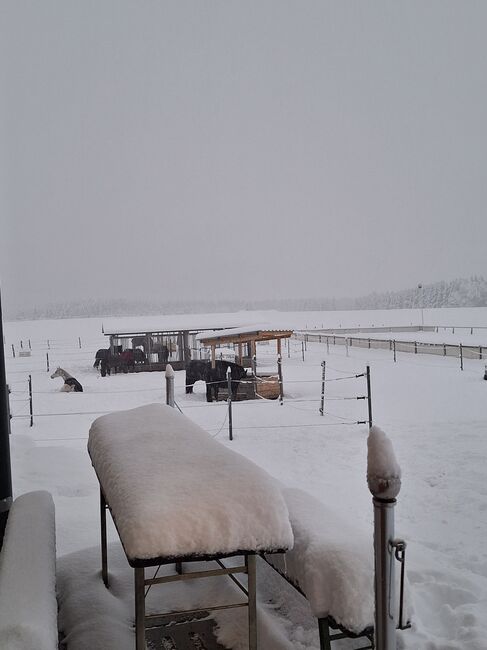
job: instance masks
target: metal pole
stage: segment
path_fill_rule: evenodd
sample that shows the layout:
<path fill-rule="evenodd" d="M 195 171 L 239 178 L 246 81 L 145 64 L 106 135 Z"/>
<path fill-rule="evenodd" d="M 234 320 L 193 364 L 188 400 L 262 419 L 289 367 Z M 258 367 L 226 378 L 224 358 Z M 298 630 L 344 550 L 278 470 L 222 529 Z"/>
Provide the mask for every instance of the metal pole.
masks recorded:
<path fill-rule="evenodd" d="M 49 354 L 50 353 L 46 352 L 46 366 L 47 366 L 46 370 L 48 373 L 50 368 L 49 363 Z"/>
<path fill-rule="evenodd" d="M 32 340 L 28 339 L 29 350 L 33 349 L 32 348 L 31 345 L 31 341 Z"/>
<path fill-rule="evenodd" d="M 171 364 L 167 364 L 165 369 L 166 385 L 166 404 L 173 408 L 175 407 L 174 386 L 174 371 Z"/>
<path fill-rule="evenodd" d="M 321 400 L 319 412 L 320 412 L 321 416 L 324 416 L 325 398 L 325 381 L 326 365 L 326 361 L 322 361 L 321 365 L 322 367 L 322 373 L 321 394 Z"/>
<path fill-rule="evenodd" d="M 346 355 L 348 358 L 349 356 L 349 345 L 348 338 L 345 338 Z"/>
<path fill-rule="evenodd" d="M 246 556 L 246 561 L 248 577 L 248 614 L 249 636 L 249 650 L 257 650 L 257 617 L 256 606 L 257 602 L 256 591 L 256 558 L 255 554 L 250 554 Z"/>
<path fill-rule="evenodd" d="M 13 343 L 11 346 L 12 350 L 12 355 L 14 359 L 16 355 L 15 353 L 15 349 Z"/>
<path fill-rule="evenodd" d="M 371 428 L 373 423 L 372 420 L 372 408 L 371 393 L 370 370 L 370 366 L 367 366 L 366 369 L 367 392 L 368 414 L 368 420 L 369 428 Z"/>
<path fill-rule="evenodd" d="M 134 568 L 134 589 L 135 611 L 135 630 L 136 650 L 146 650 L 145 619 L 145 572 L 144 568 Z"/>
<path fill-rule="evenodd" d="M 78 337 L 79 346 L 80 350 L 82 346 L 81 341 L 81 337 Z"/>
<path fill-rule="evenodd" d="M 280 392 L 279 397 L 280 405 L 283 405 L 283 384 L 282 363 L 282 359 L 281 355 L 278 355 L 278 359 L 277 364 L 278 368 L 278 372 L 279 388 Z"/>
<path fill-rule="evenodd" d="M 231 369 L 229 366 L 227 369 L 227 381 L 228 397 L 227 401 L 228 407 L 228 416 L 229 436 L 229 440 L 232 441 L 233 439 L 233 434 L 232 411 L 232 386 L 231 373 Z"/>
<path fill-rule="evenodd" d="M 367 478 L 369 490 L 373 496 L 374 516 L 374 550 L 375 572 L 375 650 L 396 650 L 396 630 L 394 564 L 395 545 L 394 534 L 394 509 L 401 484 L 399 467 L 396 462 L 390 442 L 381 431 L 374 428 L 369 435 L 368 444 L 368 459 Z M 381 463 L 377 459 L 381 456 L 389 458 L 392 453 L 392 458 L 385 467 L 380 467 Z"/>
<path fill-rule="evenodd" d="M 30 418 L 30 427 L 34 426 L 33 425 L 33 406 L 32 385 L 32 378 L 30 374 L 29 376 L 28 382 L 29 388 L 29 398 Z"/>
<path fill-rule="evenodd" d="M 327 344 L 327 354 L 329 354 L 329 339 L 327 335 L 326 346 Z"/>
<path fill-rule="evenodd" d="M 393 350 L 394 362 L 396 362 L 396 342 L 397 341 L 393 340 Z"/>
<path fill-rule="evenodd" d="M 462 372 L 464 368 L 463 365 L 463 349 L 462 344 L 461 342 L 459 346 L 460 358 L 460 365 Z"/>
<path fill-rule="evenodd" d="M 50 348 L 50 342 L 48 338 L 47 340 L 47 346 L 49 350 Z"/>
<path fill-rule="evenodd" d="M 0 345 L 0 549 L 3 542 L 3 538 L 6 524 L 9 512 L 12 502 L 12 486 L 9 435 L 10 431 L 9 403 L 8 390 L 6 379 L 4 346 Z M 3 326 L 1 302 L 1 295 L 0 297 L 0 340 L 3 340 Z"/>
<path fill-rule="evenodd" d="M 302 359 L 304 363 L 305 360 L 305 351 L 304 340 L 302 343 Z"/>

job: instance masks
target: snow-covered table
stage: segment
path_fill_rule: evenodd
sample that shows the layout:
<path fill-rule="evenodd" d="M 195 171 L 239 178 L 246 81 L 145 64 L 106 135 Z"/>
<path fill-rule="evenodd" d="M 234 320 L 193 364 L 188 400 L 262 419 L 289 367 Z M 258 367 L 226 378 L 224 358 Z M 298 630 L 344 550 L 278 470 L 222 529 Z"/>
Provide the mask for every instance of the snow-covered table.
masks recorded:
<path fill-rule="evenodd" d="M 103 579 L 108 587 L 106 531 L 106 507 L 110 510 L 129 564 L 135 569 L 135 588 L 136 649 L 141 650 L 145 647 L 145 620 L 159 617 L 146 617 L 144 595 L 146 586 L 177 580 L 218 575 L 229 575 L 236 580 L 234 573 L 246 573 L 248 577 L 249 650 L 257 649 L 256 629 L 255 554 L 281 552 L 292 547 L 293 537 L 287 508 L 279 487 L 273 479 L 249 460 L 223 446 L 189 419 L 168 406 L 153 404 L 147 406 L 103 416 L 94 421 L 90 429 L 88 450 L 100 484 L 101 506 L 102 565 Z M 144 568 L 172 563 L 193 562 L 202 560 L 216 561 L 220 568 L 210 570 L 146 579 Z M 221 559 L 237 555 L 245 556 L 245 565 L 225 568 Z"/>

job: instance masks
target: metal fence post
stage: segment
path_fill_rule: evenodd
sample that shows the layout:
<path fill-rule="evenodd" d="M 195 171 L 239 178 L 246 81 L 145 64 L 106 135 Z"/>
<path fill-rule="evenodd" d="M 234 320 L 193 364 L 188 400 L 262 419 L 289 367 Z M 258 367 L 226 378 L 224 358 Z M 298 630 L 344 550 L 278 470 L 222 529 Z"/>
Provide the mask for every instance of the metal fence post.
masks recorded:
<path fill-rule="evenodd" d="M 304 341 L 302 341 L 302 359 L 304 363 L 305 360 L 305 348 Z"/>
<path fill-rule="evenodd" d="M 166 385 L 166 404 L 173 408 L 175 407 L 174 388 L 174 377 L 175 379 L 174 371 L 171 365 L 167 364 L 165 369 Z"/>
<path fill-rule="evenodd" d="M 393 350 L 394 362 L 396 362 L 396 342 L 397 341 L 393 340 Z"/>
<path fill-rule="evenodd" d="M 371 391 L 370 370 L 370 366 L 366 366 L 366 371 L 367 393 L 368 415 L 368 423 L 370 429 L 373 423 L 372 420 L 372 410 Z"/>
<path fill-rule="evenodd" d="M 375 634 L 376 650 L 396 650 L 395 579 L 394 581 L 395 565 L 394 559 L 396 544 L 394 537 L 394 509 L 401 485 L 400 470 L 395 458 L 391 443 L 381 431 L 374 426 L 369 435 L 368 442 L 368 456 L 367 479 L 369 490 L 373 496 L 374 516 L 374 552 L 375 574 Z M 381 455 L 388 459 L 382 468 L 377 458 Z"/>
<path fill-rule="evenodd" d="M 15 358 L 16 354 L 15 356 L 15 351 L 14 344 L 11 345 L 12 353 L 13 358 Z"/>
<path fill-rule="evenodd" d="M 46 370 L 48 373 L 50 369 L 49 360 L 49 354 L 50 353 L 46 352 Z"/>
<path fill-rule="evenodd" d="M 81 341 L 81 337 L 78 337 L 79 348 L 81 349 L 82 347 Z"/>
<path fill-rule="evenodd" d="M 233 439 L 233 433 L 232 410 L 232 388 L 231 369 L 229 366 L 227 369 L 227 381 L 228 397 L 227 401 L 228 405 L 228 412 L 229 434 L 229 440 L 232 441 Z"/>
<path fill-rule="evenodd" d="M 463 372 L 464 367 L 463 366 L 463 350 L 462 343 L 459 344 L 460 362 L 460 367 Z"/>
<path fill-rule="evenodd" d="M 319 412 L 320 412 L 321 416 L 324 416 L 325 398 L 325 383 L 326 365 L 326 361 L 322 361 L 321 365 L 322 367 L 322 372 L 321 393 L 321 400 Z"/>

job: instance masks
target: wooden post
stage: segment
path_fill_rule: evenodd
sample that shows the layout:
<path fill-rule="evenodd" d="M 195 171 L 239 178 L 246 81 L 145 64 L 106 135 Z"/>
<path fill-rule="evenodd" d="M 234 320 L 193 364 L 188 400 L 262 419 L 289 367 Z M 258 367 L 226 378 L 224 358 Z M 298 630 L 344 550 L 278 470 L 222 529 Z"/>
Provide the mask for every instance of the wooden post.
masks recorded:
<path fill-rule="evenodd" d="M 30 427 L 34 426 L 33 425 L 33 407 L 32 386 L 32 378 L 30 374 L 29 376 L 28 382 L 29 388 L 29 399 L 30 419 Z"/>
<path fill-rule="evenodd" d="M 321 400 L 319 412 L 320 412 L 321 416 L 324 416 L 325 398 L 325 380 L 326 366 L 326 362 L 322 361 L 321 365 L 322 367 L 322 371 Z"/>
<path fill-rule="evenodd" d="M 446 356 L 446 344 L 443 344 L 443 356 Z"/>
<path fill-rule="evenodd" d="M 479 357 L 481 361 L 483 357 L 482 355 L 483 349 L 482 351 L 482 346 L 479 346 Z"/>
<path fill-rule="evenodd" d="M 414 351 L 416 355 L 417 353 L 417 341 L 415 341 L 414 344 Z"/>
<path fill-rule="evenodd" d="M 278 376 L 280 393 L 279 397 L 280 405 L 283 405 L 283 385 L 282 364 L 282 358 L 280 353 L 279 352 L 277 364 L 278 368 Z"/>

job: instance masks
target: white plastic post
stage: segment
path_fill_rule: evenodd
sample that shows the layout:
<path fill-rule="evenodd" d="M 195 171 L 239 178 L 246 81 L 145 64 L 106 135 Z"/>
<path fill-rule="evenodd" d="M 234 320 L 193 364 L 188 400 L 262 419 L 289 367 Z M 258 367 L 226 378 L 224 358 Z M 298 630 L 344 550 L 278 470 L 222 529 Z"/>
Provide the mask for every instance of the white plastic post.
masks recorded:
<path fill-rule="evenodd" d="M 173 408 L 175 407 L 174 390 L 174 371 L 171 365 L 167 364 L 165 369 L 166 385 L 166 404 Z"/>

